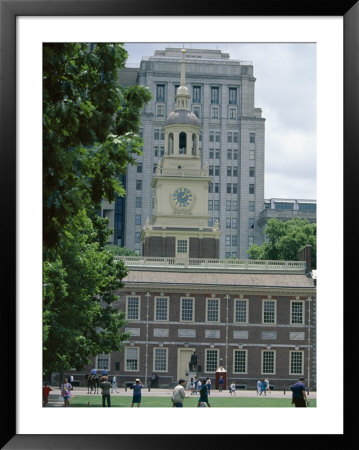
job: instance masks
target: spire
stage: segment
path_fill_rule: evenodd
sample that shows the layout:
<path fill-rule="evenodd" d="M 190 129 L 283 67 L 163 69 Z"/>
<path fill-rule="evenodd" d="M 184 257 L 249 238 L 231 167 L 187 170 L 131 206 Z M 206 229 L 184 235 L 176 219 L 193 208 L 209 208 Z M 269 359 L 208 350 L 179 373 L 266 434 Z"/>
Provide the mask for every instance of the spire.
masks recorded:
<path fill-rule="evenodd" d="M 182 52 L 181 75 L 181 84 L 177 91 L 176 100 L 176 110 L 182 109 L 183 110 L 188 110 L 188 101 L 190 97 L 188 90 L 188 89 L 185 84 L 185 55 L 186 51 L 184 48 L 180 51 Z"/>

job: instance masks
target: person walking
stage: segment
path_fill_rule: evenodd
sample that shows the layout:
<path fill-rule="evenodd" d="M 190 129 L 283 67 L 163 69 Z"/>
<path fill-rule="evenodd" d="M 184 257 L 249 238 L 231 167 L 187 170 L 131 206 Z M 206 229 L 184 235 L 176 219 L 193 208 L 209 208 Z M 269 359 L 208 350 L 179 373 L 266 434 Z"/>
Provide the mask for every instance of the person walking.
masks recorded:
<path fill-rule="evenodd" d="M 62 383 L 60 388 L 62 397 L 63 397 L 64 401 L 64 405 L 65 407 L 69 407 L 70 405 L 71 393 L 72 389 L 73 389 L 71 384 L 68 382 L 68 378 L 66 377 L 65 376 L 63 383 Z"/>
<path fill-rule="evenodd" d="M 235 396 L 236 394 L 236 386 L 234 382 L 232 382 L 230 386 L 230 390 L 229 390 L 231 397 L 233 393 Z"/>
<path fill-rule="evenodd" d="M 48 403 L 48 399 L 50 391 L 54 390 L 45 382 L 43 388 L 43 407 L 46 407 Z"/>
<path fill-rule="evenodd" d="M 262 391 L 261 393 L 261 387 L 262 383 L 261 380 L 258 380 L 257 383 L 257 395 L 261 395 Z"/>
<path fill-rule="evenodd" d="M 201 407 L 202 402 L 203 403 L 207 404 L 208 407 L 210 407 L 210 404 L 208 400 L 208 392 L 206 382 L 207 381 L 203 380 L 200 391 L 200 396 L 199 398 L 197 407 Z"/>
<path fill-rule="evenodd" d="M 180 379 L 177 386 L 174 389 L 172 396 L 172 402 L 174 407 L 183 407 L 183 402 L 184 398 L 188 398 L 186 394 L 184 389 L 186 385 L 186 381 L 184 379 Z"/>
<path fill-rule="evenodd" d="M 137 403 L 137 407 L 140 407 L 141 401 L 141 391 L 144 387 L 140 380 L 141 379 L 136 378 L 135 383 L 129 388 L 133 389 L 133 396 L 131 406 L 132 408 L 136 402 Z"/>
<path fill-rule="evenodd" d="M 294 404 L 296 408 L 297 407 L 304 407 L 309 406 L 309 400 L 307 399 L 307 395 L 306 395 L 304 382 L 305 380 L 304 378 L 300 378 L 291 388 L 292 392 L 292 404 Z"/>
<path fill-rule="evenodd" d="M 194 395 L 197 395 L 198 391 L 198 381 L 199 381 L 196 375 L 194 378 Z"/>
<path fill-rule="evenodd" d="M 223 376 L 220 376 L 218 383 L 219 387 L 219 392 L 222 392 L 224 383 Z"/>
<path fill-rule="evenodd" d="M 269 379 L 267 378 L 265 379 L 266 385 L 266 392 L 271 393 L 270 388 Z"/>
<path fill-rule="evenodd" d="M 108 377 L 106 376 L 102 376 L 101 379 L 100 386 L 102 390 L 102 405 L 104 408 L 107 401 L 107 407 L 111 407 L 111 401 L 110 392 L 111 384 L 108 380 Z"/>
<path fill-rule="evenodd" d="M 265 397 L 266 395 L 266 387 L 267 385 L 265 380 L 263 379 L 261 383 L 261 396 L 263 393 Z"/>
<path fill-rule="evenodd" d="M 112 378 L 112 386 L 111 393 L 115 392 L 114 391 L 115 389 L 117 394 L 118 393 L 117 384 L 117 379 L 115 375 Z"/>

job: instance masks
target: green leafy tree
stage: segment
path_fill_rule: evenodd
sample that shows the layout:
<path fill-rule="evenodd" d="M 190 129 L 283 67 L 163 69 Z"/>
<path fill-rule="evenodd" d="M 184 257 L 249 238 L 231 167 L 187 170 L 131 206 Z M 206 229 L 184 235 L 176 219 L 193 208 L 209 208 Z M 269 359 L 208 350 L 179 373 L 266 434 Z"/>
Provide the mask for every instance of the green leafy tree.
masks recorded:
<path fill-rule="evenodd" d="M 89 357 L 118 350 L 128 335 L 120 332 L 125 324 L 125 316 L 114 308 L 113 303 L 117 298 L 113 293 L 123 286 L 122 281 L 127 272 L 122 262 L 115 263 L 111 252 L 105 249 L 109 232 L 107 228 L 108 220 L 97 216 L 102 198 L 113 201 L 117 195 L 126 194 L 119 180 L 129 163 L 135 163 L 133 155 L 140 154 L 143 142 L 138 135 L 141 109 L 151 97 L 147 88 L 136 86 L 125 89 L 118 84 L 119 71 L 124 65 L 128 55 L 121 44 L 101 44 L 67 43 L 62 44 L 44 44 L 43 49 L 43 267 L 43 369 L 45 373 L 67 370 L 72 367 L 80 369 L 89 362 Z"/>
<path fill-rule="evenodd" d="M 134 251 L 126 247 L 123 247 L 115 245 L 109 245 L 105 247 L 105 248 L 114 255 L 119 256 L 139 256 Z"/>
<path fill-rule="evenodd" d="M 250 247 L 248 251 L 250 258 L 254 259 L 269 260 L 298 260 L 298 253 L 300 249 L 307 245 L 312 245 L 312 266 L 316 269 L 316 224 L 309 223 L 307 220 L 298 218 L 284 221 L 272 218 L 267 223 L 265 230 L 266 242 L 259 246 L 255 244 Z"/>

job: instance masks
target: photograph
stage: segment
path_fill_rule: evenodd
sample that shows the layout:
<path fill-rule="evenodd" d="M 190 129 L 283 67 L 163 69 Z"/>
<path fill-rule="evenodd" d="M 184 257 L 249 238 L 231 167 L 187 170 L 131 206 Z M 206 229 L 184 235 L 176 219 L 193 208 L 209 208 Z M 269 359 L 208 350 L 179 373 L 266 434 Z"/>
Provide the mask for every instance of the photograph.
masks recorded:
<path fill-rule="evenodd" d="M 282 433 L 276 430 L 235 427 L 236 416 L 248 422 L 265 413 L 280 417 L 285 428 L 297 416 L 295 407 L 307 407 L 310 416 L 318 419 L 328 399 L 317 395 L 329 386 L 322 369 L 330 365 L 323 351 L 323 332 L 328 337 L 327 318 L 334 312 L 323 311 L 322 299 L 328 297 L 328 286 L 320 286 L 317 301 L 317 273 L 327 280 L 324 220 L 328 197 L 323 195 L 323 104 L 323 69 L 329 66 L 321 34 L 309 33 L 307 39 L 299 39 L 283 32 L 283 39 L 235 39 L 217 40 L 191 35 L 192 40 L 159 40 L 157 35 L 136 40 L 130 32 L 109 34 L 105 39 L 87 32 L 74 34 L 72 24 L 65 39 L 51 38 L 52 31 L 60 29 L 61 18 L 35 19 L 45 27 L 34 40 L 33 69 L 24 76 L 30 57 L 25 40 L 31 20 L 19 21 L 17 104 L 19 202 L 17 206 L 20 256 L 17 301 L 18 316 L 16 377 L 31 365 L 37 386 L 42 388 L 42 401 L 34 399 L 33 405 L 46 426 L 38 426 L 29 413 L 25 383 L 17 385 L 17 420 L 10 425 L 19 437 L 31 434 L 33 442 L 43 434 L 60 434 L 49 417 L 69 419 L 68 437 L 82 434 L 83 442 L 98 442 L 99 434 L 121 434 L 130 445 L 135 416 L 145 422 L 138 439 L 144 449 L 147 435 L 193 434 L 193 429 L 177 429 L 174 422 L 180 418 L 173 408 L 184 407 L 190 420 L 201 420 L 193 407 L 207 407 L 206 421 L 223 421 L 228 426 L 203 430 L 194 434 L 255 435 Z M 120 429 L 109 427 L 104 430 L 86 427 L 87 420 L 95 415 L 123 423 Z M 340 119 L 343 78 L 332 76 L 337 85 L 331 100 Z M 343 158 L 343 147 L 326 159 L 327 173 Z M 343 21 L 334 16 L 334 22 L 323 25 L 323 37 L 331 28 L 340 33 Z M 25 239 L 26 222 L 32 208 L 34 221 L 28 228 L 33 239 Z M 26 296 L 34 301 L 31 310 L 31 325 L 21 326 L 30 311 Z M 24 202 L 24 184 L 35 201 L 31 206 Z M 334 348 L 341 359 L 340 327 Z M 34 97 L 33 117 L 27 116 L 28 104 Z M 331 144 L 340 142 L 343 130 L 338 129 Z M 31 181 L 22 176 L 31 161 Z M 333 51 L 341 62 L 340 41 Z M 32 270 L 24 270 L 31 251 Z M 334 371 L 340 384 L 342 367 Z M 331 249 L 340 259 L 341 247 Z M 36 96 L 27 88 L 33 83 Z M 119 18 L 109 16 L 107 24 Z M 34 150 L 30 158 L 28 141 Z M 317 222 L 319 242 L 317 259 Z"/>

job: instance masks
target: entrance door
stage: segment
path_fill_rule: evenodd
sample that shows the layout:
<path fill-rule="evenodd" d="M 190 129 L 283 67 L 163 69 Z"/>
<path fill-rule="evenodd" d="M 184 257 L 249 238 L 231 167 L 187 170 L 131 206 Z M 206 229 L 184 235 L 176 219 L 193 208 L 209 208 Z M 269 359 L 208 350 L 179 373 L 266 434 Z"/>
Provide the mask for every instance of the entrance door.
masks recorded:
<path fill-rule="evenodd" d="M 186 374 L 189 370 L 189 363 L 194 349 L 184 348 L 179 348 L 178 351 L 178 356 L 177 373 L 178 379 L 177 381 L 182 378 L 186 380 L 187 382 L 187 378 Z"/>

